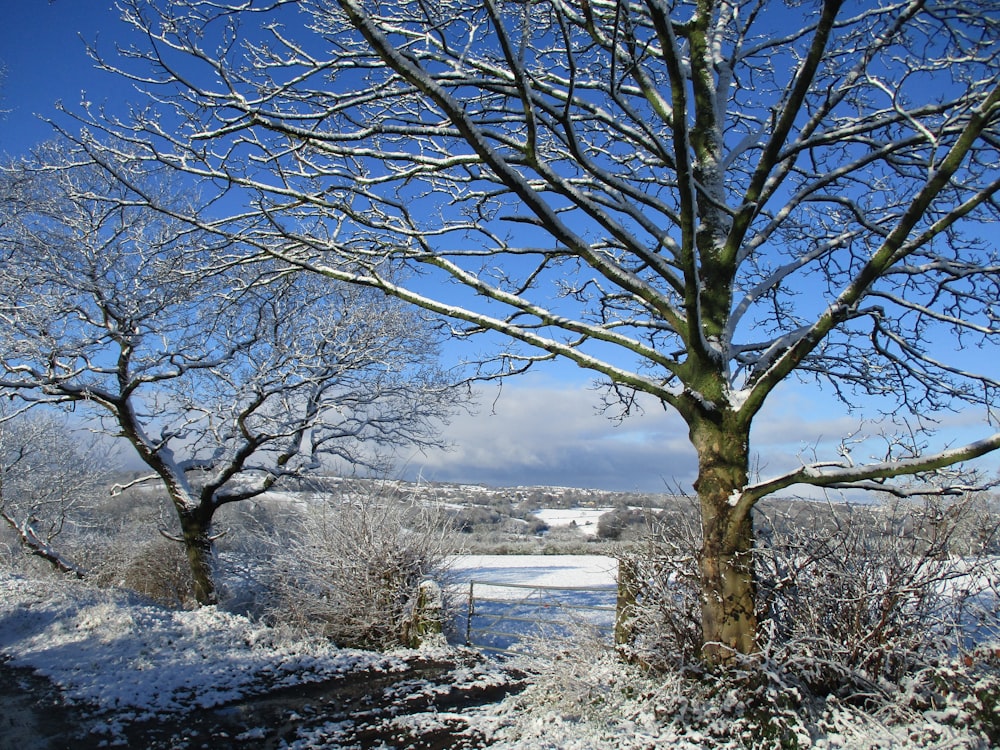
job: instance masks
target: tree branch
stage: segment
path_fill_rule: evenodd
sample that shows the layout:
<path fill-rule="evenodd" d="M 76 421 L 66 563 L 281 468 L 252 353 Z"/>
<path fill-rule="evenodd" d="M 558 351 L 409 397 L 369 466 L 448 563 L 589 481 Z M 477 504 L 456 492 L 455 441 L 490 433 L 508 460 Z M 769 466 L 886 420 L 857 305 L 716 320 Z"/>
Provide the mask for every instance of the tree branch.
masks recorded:
<path fill-rule="evenodd" d="M 749 485 L 734 495 L 730 503 L 735 506 L 752 506 L 758 499 L 796 484 L 842 489 L 855 489 L 871 491 L 893 491 L 883 480 L 938 470 L 980 457 L 1000 448 L 1000 432 L 990 437 L 959 447 L 924 456 L 895 460 L 860 466 L 846 464 L 821 463 L 811 464 L 764 482 Z M 924 491 L 916 490 L 907 494 L 928 494 Z M 964 485 L 954 490 L 969 488 Z M 942 492 L 940 488 L 929 493 Z"/>

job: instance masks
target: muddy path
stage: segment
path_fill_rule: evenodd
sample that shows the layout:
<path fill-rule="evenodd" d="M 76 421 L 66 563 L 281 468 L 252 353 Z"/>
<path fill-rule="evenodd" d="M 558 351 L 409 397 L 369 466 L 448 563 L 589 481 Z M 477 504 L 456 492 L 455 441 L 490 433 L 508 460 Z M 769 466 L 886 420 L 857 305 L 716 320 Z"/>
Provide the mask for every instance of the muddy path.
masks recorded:
<path fill-rule="evenodd" d="M 112 745 L 151 749 L 211 748 L 217 750 L 252 748 L 264 750 L 288 747 L 317 748 L 392 748 L 400 750 L 470 749 L 484 747 L 484 739 L 462 719 L 462 713 L 497 701 L 523 688 L 523 675 L 511 672 L 502 680 L 469 680 L 469 665 L 456 662 L 416 660 L 403 672 L 358 671 L 322 682 L 284 687 L 216 707 L 140 721 L 112 714 L 96 715 L 83 707 L 67 706 L 51 683 L 31 672 L 0 663 L 0 750 L 85 750 Z"/>

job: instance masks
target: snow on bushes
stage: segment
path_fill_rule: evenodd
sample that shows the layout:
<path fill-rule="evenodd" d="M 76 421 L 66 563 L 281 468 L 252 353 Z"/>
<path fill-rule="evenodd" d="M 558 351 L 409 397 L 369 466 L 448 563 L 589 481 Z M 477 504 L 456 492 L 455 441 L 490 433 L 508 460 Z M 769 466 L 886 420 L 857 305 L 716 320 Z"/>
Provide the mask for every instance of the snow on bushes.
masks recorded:
<path fill-rule="evenodd" d="M 676 750 L 782 750 L 794 748 L 841 748 L 851 750 L 948 748 L 952 750 L 986 750 L 997 745 L 1000 717 L 996 709 L 1000 692 L 1000 671 L 996 662 L 986 664 L 973 676 L 955 659 L 916 674 L 905 689 L 886 684 L 874 692 L 839 695 L 811 693 L 797 673 L 776 662 L 748 660 L 744 668 L 715 673 L 692 669 L 656 673 L 633 664 L 623 664 L 612 651 L 584 650 L 552 662 L 534 661 L 528 688 L 507 700 L 490 715 L 489 747 L 495 750 L 532 750 L 557 747 L 563 750 L 648 750 L 655 747 Z"/>
<path fill-rule="evenodd" d="M 321 635 L 343 646 L 382 649 L 409 644 L 420 584 L 428 578 L 440 580 L 455 549 L 454 533 L 446 520 L 434 509 L 410 503 L 390 493 L 386 496 L 374 495 L 340 498 L 338 502 L 319 502 L 307 506 L 295 520 L 293 533 L 267 539 L 271 552 L 265 565 L 266 617 L 270 622 L 291 626 L 308 633 Z"/>

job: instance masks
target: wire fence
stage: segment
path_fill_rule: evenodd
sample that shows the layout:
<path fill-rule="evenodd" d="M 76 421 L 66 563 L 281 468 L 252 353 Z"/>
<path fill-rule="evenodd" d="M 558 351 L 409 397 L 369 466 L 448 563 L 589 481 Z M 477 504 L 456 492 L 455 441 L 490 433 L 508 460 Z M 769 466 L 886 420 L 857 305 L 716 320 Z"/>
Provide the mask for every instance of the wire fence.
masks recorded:
<path fill-rule="evenodd" d="M 544 642 L 547 648 L 577 639 L 585 634 L 613 641 L 618 608 L 618 587 L 614 585 L 565 587 L 508 583 L 484 580 L 471 580 L 469 584 L 465 639 L 467 644 L 488 652 L 506 655 L 524 655 L 533 653 L 533 645 Z"/>

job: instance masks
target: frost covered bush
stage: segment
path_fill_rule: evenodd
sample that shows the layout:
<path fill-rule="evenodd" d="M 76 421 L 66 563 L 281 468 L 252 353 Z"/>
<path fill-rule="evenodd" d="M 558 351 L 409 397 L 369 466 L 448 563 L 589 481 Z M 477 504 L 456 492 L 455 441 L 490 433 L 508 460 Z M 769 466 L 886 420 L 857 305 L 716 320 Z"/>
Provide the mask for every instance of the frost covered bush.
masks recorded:
<path fill-rule="evenodd" d="M 801 523 L 778 526 L 773 519 L 764 519 L 770 527 L 758 549 L 757 564 L 760 583 L 761 619 L 768 642 L 778 648 L 799 653 L 827 665 L 824 688 L 835 689 L 845 675 L 857 675 L 866 680 L 896 682 L 947 655 L 961 652 L 975 642 L 1000 638 L 1000 624 L 989 582 L 996 579 L 995 561 L 979 553 L 958 557 L 956 551 L 968 553 L 972 516 L 979 516 L 977 498 L 969 497 L 947 505 L 937 497 L 916 501 L 891 501 L 874 506 L 836 508 L 814 528 L 804 528 Z"/>
<path fill-rule="evenodd" d="M 620 556 L 628 590 L 626 642 L 618 648 L 643 678 L 651 696 L 630 709 L 634 716 L 653 714 L 656 735 L 692 739 L 692 746 L 773 748 L 822 747 L 947 747 L 980 748 L 1000 746 L 1000 590 L 1000 564 L 995 556 L 996 518 L 976 496 L 946 502 L 940 498 L 888 502 L 871 506 L 820 506 L 813 504 L 774 506 L 757 517 L 756 567 L 759 591 L 759 654 L 741 658 L 729 670 L 705 671 L 698 660 L 699 624 L 698 535 L 681 517 L 658 527 L 650 544 Z M 599 723 L 612 720 L 599 705 L 591 705 Z M 595 690 L 581 686 L 574 694 L 582 701 Z"/>
<path fill-rule="evenodd" d="M 560 652 L 558 659 L 523 661 L 517 665 L 531 674 L 525 691 L 506 700 L 497 710 L 489 746 L 501 750 L 558 747 L 564 750 L 634 750 L 654 748 L 677 750 L 783 750 L 817 748 L 922 750 L 929 748 L 980 750 L 998 746 L 997 698 L 1000 694 L 1000 673 L 996 658 L 985 658 L 970 670 L 963 659 L 953 658 L 916 672 L 901 685 L 883 683 L 858 694 L 815 694 L 798 670 L 804 663 L 782 663 L 773 653 L 743 658 L 730 670 L 708 671 L 693 665 L 661 672 L 636 664 L 622 664 L 611 648 L 581 647 Z"/>
<path fill-rule="evenodd" d="M 436 509 L 420 506 L 390 493 L 354 497 L 346 496 L 334 501 L 315 501 L 299 514 L 286 538 L 272 538 L 273 552 L 266 575 L 269 596 L 265 614 L 269 620 L 330 638 L 340 646 L 382 649 L 409 643 L 409 631 L 421 581 L 441 578 L 455 548 L 452 528 Z"/>
<path fill-rule="evenodd" d="M 692 513 L 676 513 L 668 519 L 661 518 L 653 521 L 647 540 L 641 545 L 623 549 L 619 554 L 620 611 L 616 631 L 621 653 L 629 660 L 659 670 L 679 668 L 698 661 L 701 647 L 701 599 L 697 554 L 700 530 L 696 516 Z"/>
<path fill-rule="evenodd" d="M 996 559 L 985 554 L 996 534 L 995 517 L 983 512 L 981 498 L 971 496 L 947 503 L 940 498 L 905 501 L 894 500 L 871 506 L 792 504 L 758 514 L 756 555 L 761 649 L 818 666 L 809 680 L 809 688 L 820 693 L 854 689 L 857 685 L 886 680 L 894 683 L 926 665 L 980 643 L 1000 640 Z M 653 541 L 620 557 L 633 603 L 626 609 L 628 639 L 622 650 L 635 661 L 658 668 L 690 664 L 698 661 L 700 594 L 697 554 L 699 538 L 695 526 L 680 517 L 654 528 Z"/>
<path fill-rule="evenodd" d="M 190 567 L 184 548 L 180 542 L 162 537 L 157 537 L 143 544 L 127 564 L 123 572 L 123 585 L 164 606 L 177 609 L 186 609 L 195 605 Z"/>

